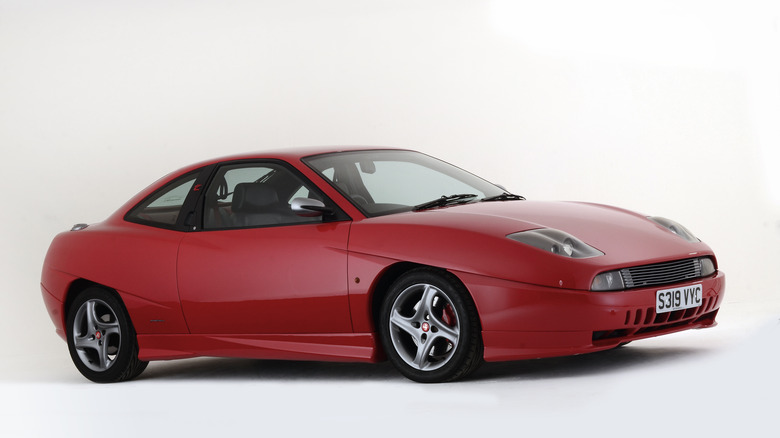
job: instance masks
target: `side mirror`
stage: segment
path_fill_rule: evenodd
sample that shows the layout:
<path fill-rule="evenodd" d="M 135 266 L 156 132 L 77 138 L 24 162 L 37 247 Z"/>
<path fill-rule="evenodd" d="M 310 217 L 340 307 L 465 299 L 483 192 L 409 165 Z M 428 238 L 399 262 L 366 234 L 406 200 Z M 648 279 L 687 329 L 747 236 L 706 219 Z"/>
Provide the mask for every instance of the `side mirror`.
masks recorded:
<path fill-rule="evenodd" d="M 318 200 L 309 198 L 294 198 L 290 203 L 292 211 L 299 216 L 306 217 L 315 217 L 327 214 L 333 214 L 332 210 L 326 207 L 324 203 Z"/>

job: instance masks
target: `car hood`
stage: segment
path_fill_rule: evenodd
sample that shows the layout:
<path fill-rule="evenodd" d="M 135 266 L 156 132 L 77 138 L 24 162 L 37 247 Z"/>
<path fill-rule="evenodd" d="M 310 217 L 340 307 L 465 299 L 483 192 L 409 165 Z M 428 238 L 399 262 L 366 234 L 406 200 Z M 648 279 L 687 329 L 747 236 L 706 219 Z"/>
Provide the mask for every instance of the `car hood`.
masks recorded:
<path fill-rule="evenodd" d="M 507 202 L 477 203 L 463 206 L 463 208 L 438 209 L 439 216 L 452 216 L 465 227 L 470 227 L 477 223 L 479 228 L 488 227 L 482 231 L 492 234 L 507 235 L 516 232 L 542 228 L 552 228 L 564 231 L 605 253 L 604 262 L 618 261 L 627 262 L 657 259 L 668 259 L 670 255 L 689 256 L 698 249 L 708 250 L 705 245 L 699 243 L 693 244 L 651 221 L 644 215 L 627 210 L 605 205 L 576 202 L 513 201 Z"/>
<path fill-rule="evenodd" d="M 405 260 L 412 255 L 419 263 L 451 265 L 453 258 L 460 269 L 480 273 L 507 278 L 516 277 L 510 272 L 518 269 L 518 261 L 537 260 L 548 265 L 563 263 L 586 265 L 595 273 L 604 270 L 691 257 L 698 255 L 712 255 L 710 248 L 704 242 L 690 243 L 637 213 L 609 206 L 574 202 L 516 201 L 498 201 L 466 204 L 450 207 L 391 215 L 368 219 L 354 225 L 349 249 Z M 567 232 L 603 252 L 603 256 L 584 259 L 568 259 L 507 239 L 508 234 L 539 228 L 552 228 Z"/>

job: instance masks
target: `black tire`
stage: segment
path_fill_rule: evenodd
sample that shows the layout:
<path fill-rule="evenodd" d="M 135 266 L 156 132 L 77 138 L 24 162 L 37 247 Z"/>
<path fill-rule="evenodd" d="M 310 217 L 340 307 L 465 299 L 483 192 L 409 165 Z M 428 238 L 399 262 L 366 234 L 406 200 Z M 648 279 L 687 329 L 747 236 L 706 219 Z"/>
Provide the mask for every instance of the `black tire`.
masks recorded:
<path fill-rule="evenodd" d="M 392 284 L 382 303 L 379 320 L 379 332 L 384 351 L 393 365 L 406 377 L 417 382 L 428 383 L 446 382 L 463 378 L 472 372 L 482 363 L 483 349 L 478 313 L 469 293 L 459 280 L 450 273 L 428 268 L 420 268 L 406 273 Z"/>
<path fill-rule="evenodd" d="M 71 304 L 68 311 L 66 323 L 67 341 L 71 357 L 76 367 L 83 376 L 92 381 L 99 383 L 109 383 L 129 380 L 141 374 L 149 363 L 138 359 L 138 347 L 136 335 L 129 317 L 119 298 L 112 292 L 99 287 L 90 287 L 79 294 Z"/>

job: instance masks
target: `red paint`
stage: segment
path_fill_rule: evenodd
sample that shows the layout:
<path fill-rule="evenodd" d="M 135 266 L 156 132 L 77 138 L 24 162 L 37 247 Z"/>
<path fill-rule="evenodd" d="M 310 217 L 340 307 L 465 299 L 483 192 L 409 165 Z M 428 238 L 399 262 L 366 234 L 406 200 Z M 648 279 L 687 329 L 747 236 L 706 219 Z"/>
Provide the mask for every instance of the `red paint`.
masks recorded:
<path fill-rule="evenodd" d="M 242 156 L 200 163 L 170 174 L 137 195 L 106 220 L 79 231 L 62 233 L 54 239 L 44 262 L 41 284 L 45 304 L 57 332 L 64 337 L 67 294 L 76 280 L 86 280 L 116 290 L 127 309 L 138 336 L 141 360 L 166 359 L 206 355 L 262 358 L 361 361 L 373 362 L 382 358 L 374 322 L 373 299 L 382 276 L 399 262 L 431 266 L 451 271 L 465 285 L 478 310 L 487 360 L 506 360 L 575 354 L 611 348 L 621 342 L 693 328 L 712 326 L 723 298 L 726 283 L 722 272 L 702 280 L 708 311 L 674 325 L 646 323 L 640 311 L 654 306 L 654 288 L 604 293 L 587 291 L 597 273 L 628 266 L 653 263 L 714 254 L 705 243 L 688 243 L 637 214 L 611 207 L 577 203 L 523 201 L 476 204 L 368 218 L 300 160 L 302 156 L 329 151 L 312 149 Z M 222 231 L 173 231 L 124 221 L 126 213 L 154 190 L 185 173 L 223 160 L 269 158 L 288 162 L 351 217 L 351 221 Z M 508 239 L 505 235 L 542 226 L 562 229 L 604 252 L 605 256 L 577 260 L 556 256 Z M 614 331 L 616 335 L 602 340 L 594 339 L 594 332 Z M 444 323 L 455 322 L 453 310 L 445 308 Z"/>
<path fill-rule="evenodd" d="M 188 233 L 180 244 L 177 266 L 179 293 L 184 311 L 191 333 L 208 334 L 352 333 L 347 288 L 347 241 L 349 233 L 349 222 Z"/>

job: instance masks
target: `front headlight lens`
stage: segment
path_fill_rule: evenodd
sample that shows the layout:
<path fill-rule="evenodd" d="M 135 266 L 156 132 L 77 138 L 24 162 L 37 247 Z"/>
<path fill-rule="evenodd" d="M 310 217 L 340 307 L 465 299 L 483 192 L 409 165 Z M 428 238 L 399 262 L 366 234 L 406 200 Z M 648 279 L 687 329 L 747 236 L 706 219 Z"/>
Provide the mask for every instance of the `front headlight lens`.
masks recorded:
<path fill-rule="evenodd" d="M 610 291 L 621 290 L 625 288 L 624 282 L 621 274 L 619 270 L 601 273 L 595 277 L 592 283 L 591 290 L 594 291 Z"/>
<path fill-rule="evenodd" d="M 708 257 L 704 257 L 699 259 L 701 268 L 701 273 L 702 277 L 710 276 L 716 272 L 716 270 L 713 261 Z"/>
<path fill-rule="evenodd" d="M 672 220 L 661 217 L 656 216 L 654 217 L 648 217 L 648 219 L 663 227 L 682 238 L 689 242 L 694 243 L 700 242 L 700 240 L 689 230 L 680 224 Z"/>
<path fill-rule="evenodd" d="M 569 234 L 559 230 L 548 228 L 544 228 L 514 233 L 507 236 L 508 238 L 552 253 L 560 256 L 572 258 L 589 258 L 604 255 L 604 253 Z"/>

